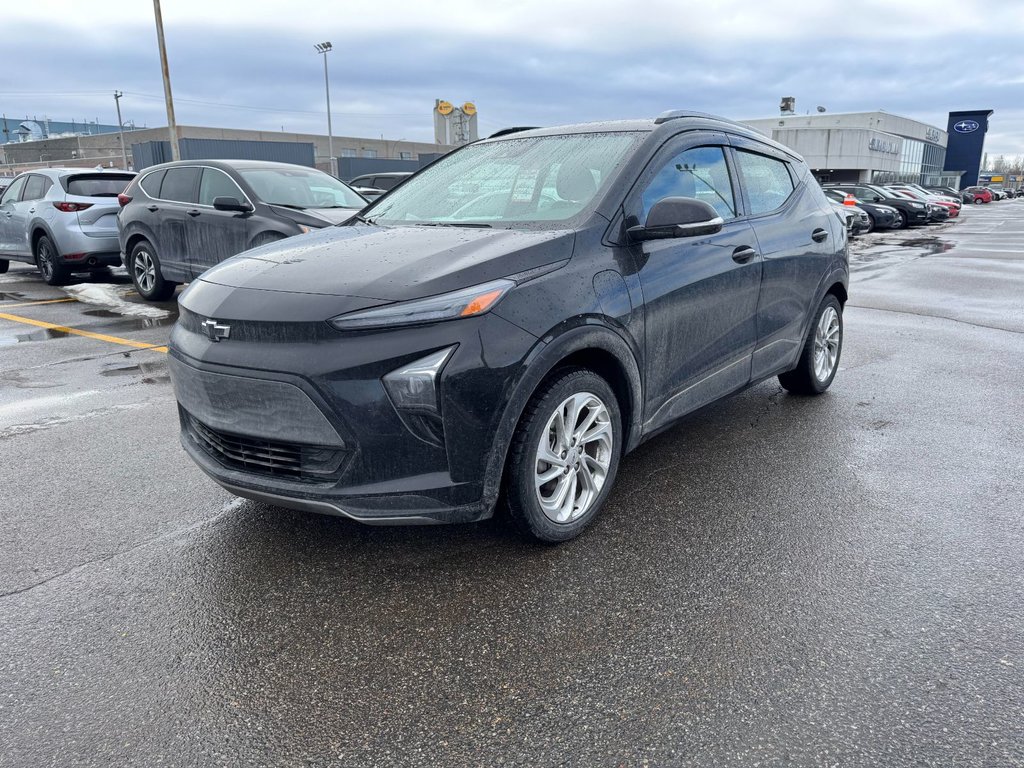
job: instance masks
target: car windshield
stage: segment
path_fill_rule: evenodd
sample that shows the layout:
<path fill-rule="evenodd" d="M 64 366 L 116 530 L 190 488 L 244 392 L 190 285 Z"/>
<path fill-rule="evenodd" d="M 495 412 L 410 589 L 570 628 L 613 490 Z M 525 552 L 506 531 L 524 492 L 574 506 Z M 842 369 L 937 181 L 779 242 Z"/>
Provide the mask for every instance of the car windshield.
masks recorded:
<path fill-rule="evenodd" d="M 926 200 L 929 198 L 913 188 L 899 188 L 894 190 L 896 192 L 905 197 L 920 200 Z"/>
<path fill-rule="evenodd" d="M 348 186 L 326 173 L 313 169 L 291 168 L 252 168 L 239 170 L 240 174 L 260 199 L 267 204 L 299 209 L 314 208 L 363 208 L 367 202 Z"/>
<path fill-rule="evenodd" d="M 471 145 L 428 167 L 391 192 L 367 213 L 374 223 L 484 226 L 512 226 L 565 221 L 593 207 L 609 179 L 631 149 L 641 141 L 644 134 L 636 132 L 574 134 L 504 139 Z"/>

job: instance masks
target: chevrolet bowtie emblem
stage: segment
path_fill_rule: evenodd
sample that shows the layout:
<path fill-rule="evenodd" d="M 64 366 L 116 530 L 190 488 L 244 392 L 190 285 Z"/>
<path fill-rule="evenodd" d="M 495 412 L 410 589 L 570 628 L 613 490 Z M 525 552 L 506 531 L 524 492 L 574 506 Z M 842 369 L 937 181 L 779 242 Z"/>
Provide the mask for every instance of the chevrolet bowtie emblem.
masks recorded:
<path fill-rule="evenodd" d="M 230 337 L 230 325 L 222 324 L 213 319 L 208 319 L 201 324 L 202 331 L 212 342 L 217 342 Z"/>

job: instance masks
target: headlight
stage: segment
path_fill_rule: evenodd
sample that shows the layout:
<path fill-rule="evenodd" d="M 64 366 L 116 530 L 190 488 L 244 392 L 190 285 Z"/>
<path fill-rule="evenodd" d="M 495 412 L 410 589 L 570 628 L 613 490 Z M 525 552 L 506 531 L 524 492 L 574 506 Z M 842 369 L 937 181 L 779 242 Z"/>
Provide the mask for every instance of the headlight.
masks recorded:
<path fill-rule="evenodd" d="M 925 205 L 921 203 L 914 202 L 910 202 L 910 206 L 915 209 L 924 209 Z"/>
<path fill-rule="evenodd" d="M 515 284 L 512 280 L 503 279 L 448 293 L 345 314 L 332 318 L 329 322 L 338 330 L 358 330 L 420 324 L 480 315 L 492 309 Z"/>

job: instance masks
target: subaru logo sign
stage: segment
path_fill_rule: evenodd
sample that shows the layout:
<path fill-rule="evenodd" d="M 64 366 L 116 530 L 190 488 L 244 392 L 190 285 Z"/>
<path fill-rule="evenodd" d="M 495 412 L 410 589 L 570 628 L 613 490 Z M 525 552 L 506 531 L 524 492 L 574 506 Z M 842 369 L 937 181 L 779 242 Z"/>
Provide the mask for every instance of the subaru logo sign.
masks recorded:
<path fill-rule="evenodd" d="M 980 126 L 978 122 L 971 120 L 962 120 L 953 126 L 955 131 L 959 133 L 970 133 L 976 131 Z"/>

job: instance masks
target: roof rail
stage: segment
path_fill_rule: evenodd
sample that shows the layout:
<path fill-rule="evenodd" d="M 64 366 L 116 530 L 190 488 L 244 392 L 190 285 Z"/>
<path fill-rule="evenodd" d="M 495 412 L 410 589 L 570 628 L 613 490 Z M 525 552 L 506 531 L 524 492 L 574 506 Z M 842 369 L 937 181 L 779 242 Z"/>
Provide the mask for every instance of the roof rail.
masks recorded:
<path fill-rule="evenodd" d="M 502 129 L 488 136 L 487 138 L 494 138 L 530 130 L 534 130 L 538 128 L 538 126 L 516 126 Z"/>
<path fill-rule="evenodd" d="M 654 120 L 655 124 L 661 124 L 676 119 L 692 117 L 712 119 L 717 121 L 721 121 L 739 125 L 736 121 L 729 120 L 713 114 L 686 110 L 670 110 L 662 113 Z"/>

